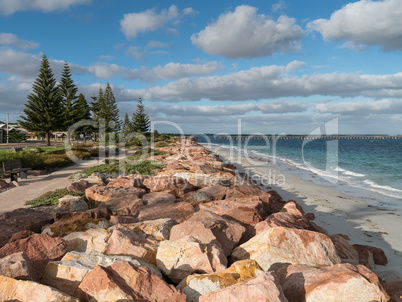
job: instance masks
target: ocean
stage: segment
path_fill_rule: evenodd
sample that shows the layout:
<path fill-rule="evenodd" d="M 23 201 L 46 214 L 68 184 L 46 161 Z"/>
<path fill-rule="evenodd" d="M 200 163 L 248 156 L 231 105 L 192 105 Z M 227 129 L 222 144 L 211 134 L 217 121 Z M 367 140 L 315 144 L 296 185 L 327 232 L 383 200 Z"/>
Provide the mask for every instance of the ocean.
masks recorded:
<path fill-rule="evenodd" d="M 350 137 L 319 139 L 302 139 L 298 137 L 277 139 L 272 137 L 265 139 L 246 138 L 236 140 L 236 137 L 201 136 L 196 139 L 200 144 L 208 144 L 213 148 L 219 147 L 231 150 L 235 153 L 239 152 L 249 157 L 264 159 L 268 164 L 276 167 L 285 173 L 296 175 L 306 180 L 312 181 L 321 185 L 329 186 L 338 190 L 347 195 L 362 199 L 374 206 L 389 210 L 402 210 L 402 138 L 372 138 Z"/>

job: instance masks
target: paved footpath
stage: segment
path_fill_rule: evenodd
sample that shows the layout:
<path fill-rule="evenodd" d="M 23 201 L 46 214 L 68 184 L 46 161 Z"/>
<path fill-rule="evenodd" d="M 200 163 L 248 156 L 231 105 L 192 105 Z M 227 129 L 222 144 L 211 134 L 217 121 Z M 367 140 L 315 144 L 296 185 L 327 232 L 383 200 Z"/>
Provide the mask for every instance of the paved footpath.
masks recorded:
<path fill-rule="evenodd" d="M 81 164 L 76 164 L 51 173 L 47 175 L 37 176 L 30 176 L 26 179 L 19 179 L 20 187 L 12 188 L 0 194 L 0 213 L 11 211 L 19 208 L 30 207 L 25 205 L 25 202 L 33 199 L 53 190 L 65 188 L 70 185 L 69 176 L 74 173 L 90 167 L 98 165 L 102 163 L 97 158 L 92 160 L 86 161 Z"/>

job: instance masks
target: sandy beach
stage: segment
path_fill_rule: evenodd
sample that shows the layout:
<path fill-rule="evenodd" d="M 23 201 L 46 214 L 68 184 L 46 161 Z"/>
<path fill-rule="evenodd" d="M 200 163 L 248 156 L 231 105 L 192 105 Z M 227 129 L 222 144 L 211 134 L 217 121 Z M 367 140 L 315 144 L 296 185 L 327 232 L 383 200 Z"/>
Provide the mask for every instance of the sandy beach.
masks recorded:
<path fill-rule="evenodd" d="M 231 156 L 229 150 L 215 147 L 211 151 L 220 156 L 222 160 L 229 160 L 237 166 L 239 172 L 246 172 L 255 179 L 260 179 L 266 190 L 268 186 L 275 190 L 286 200 L 296 200 L 301 204 L 306 213 L 315 213 L 315 223 L 324 228 L 331 234 L 347 234 L 350 238 L 350 244 L 372 245 L 383 249 L 388 259 L 388 265 L 384 266 L 375 265 L 373 271 L 378 272 L 392 270 L 402 273 L 402 242 L 400 233 L 402 229 L 402 212 L 383 210 L 357 198 L 346 195 L 339 191 L 329 187 L 317 184 L 280 170 L 266 162 L 250 162 L 245 156 L 237 154 Z"/>

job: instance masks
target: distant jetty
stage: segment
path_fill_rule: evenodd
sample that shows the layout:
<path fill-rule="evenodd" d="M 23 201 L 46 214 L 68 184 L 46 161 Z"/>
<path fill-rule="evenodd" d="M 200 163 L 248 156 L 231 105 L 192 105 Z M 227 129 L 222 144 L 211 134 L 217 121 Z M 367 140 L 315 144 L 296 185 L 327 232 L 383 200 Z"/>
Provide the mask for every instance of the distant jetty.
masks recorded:
<path fill-rule="evenodd" d="M 382 140 L 387 139 L 385 140 L 396 139 L 402 139 L 402 135 L 274 135 L 252 135 L 254 134 L 246 135 L 213 135 L 206 135 L 211 136 L 217 139 L 226 140 L 265 140 L 269 139 L 269 140 L 273 139 L 280 140 L 314 140 L 318 139 L 333 140 L 338 140 L 342 139 L 347 140 L 357 139 L 366 140 Z M 202 137 L 201 135 L 194 135 L 195 138 Z"/>

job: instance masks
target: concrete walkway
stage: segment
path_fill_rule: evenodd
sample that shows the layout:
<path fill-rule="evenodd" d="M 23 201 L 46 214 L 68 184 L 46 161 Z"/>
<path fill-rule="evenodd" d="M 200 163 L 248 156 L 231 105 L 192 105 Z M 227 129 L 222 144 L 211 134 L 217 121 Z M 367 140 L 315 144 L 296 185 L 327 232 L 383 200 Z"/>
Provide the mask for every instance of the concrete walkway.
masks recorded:
<path fill-rule="evenodd" d="M 70 182 L 68 178 L 74 173 L 90 167 L 104 163 L 96 159 L 92 160 L 86 161 L 81 164 L 76 164 L 43 176 L 30 176 L 26 179 L 19 179 L 20 187 L 12 188 L 0 194 L 0 213 L 11 211 L 19 208 L 30 207 L 25 205 L 25 202 L 33 199 L 56 189 L 61 189 L 69 186 Z"/>

